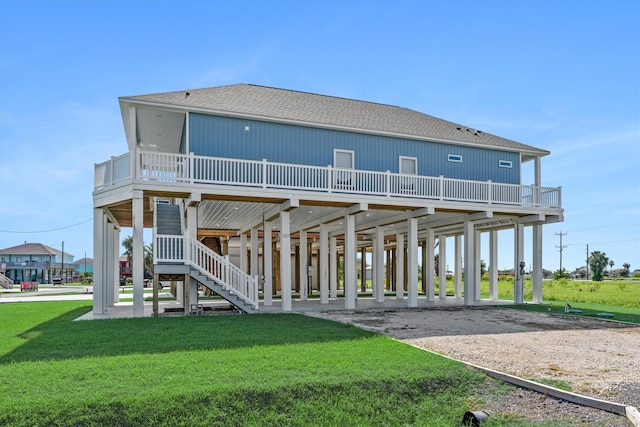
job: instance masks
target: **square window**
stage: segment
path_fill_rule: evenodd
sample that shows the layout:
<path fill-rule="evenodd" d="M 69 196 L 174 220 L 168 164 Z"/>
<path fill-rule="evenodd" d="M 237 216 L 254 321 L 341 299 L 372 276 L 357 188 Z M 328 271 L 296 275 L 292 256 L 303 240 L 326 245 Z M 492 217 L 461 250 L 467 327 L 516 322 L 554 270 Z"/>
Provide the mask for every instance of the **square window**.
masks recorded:
<path fill-rule="evenodd" d="M 417 174 L 417 158 L 411 157 L 399 156 L 399 172 L 402 174 L 409 174 L 413 175 Z"/>

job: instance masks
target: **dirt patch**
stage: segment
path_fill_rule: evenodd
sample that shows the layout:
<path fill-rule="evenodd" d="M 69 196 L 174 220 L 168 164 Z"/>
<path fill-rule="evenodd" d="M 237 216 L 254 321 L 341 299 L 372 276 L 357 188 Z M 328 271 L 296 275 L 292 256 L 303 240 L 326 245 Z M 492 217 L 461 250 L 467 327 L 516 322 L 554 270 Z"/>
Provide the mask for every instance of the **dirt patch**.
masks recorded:
<path fill-rule="evenodd" d="M 310 315 L 348 323 L 393 337 L 413 345 L 449 356 L 459 360 L 528 379 L 567 383 L 573 392 L 640 408 L 640 326 L 589 318 L 493 308 L 415 309 L 321 312 Z M 511 411 L 525 404 L 526 412 L 538 414 L 537 420 L 555 420 L 559 416 L 608 425 L 628 425 L 624 418 L 545 397 L 521 389 L 517 394 L 499 404 L 498 412 Z"/>

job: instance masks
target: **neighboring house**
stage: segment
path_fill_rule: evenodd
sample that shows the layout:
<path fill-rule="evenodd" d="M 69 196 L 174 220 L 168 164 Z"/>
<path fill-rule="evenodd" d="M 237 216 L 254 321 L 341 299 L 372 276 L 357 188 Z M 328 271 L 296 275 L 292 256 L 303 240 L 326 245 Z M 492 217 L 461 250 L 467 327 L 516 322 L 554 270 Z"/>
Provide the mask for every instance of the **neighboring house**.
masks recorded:
<path fill-rule="evenodd" d="M 53 283 L 53 278 L 71 279 L 74 273 L 79 268 L 78 264 L 74 260 L 74 255 L 56 249 L 40 243 L 26 243 L 24 244 L 0 250 L 0 264 L 4 264 L 5 275 L 16 283 L 23 282 L 37 282 L 43 284 L 48 284 Z"/>
<path fill-rule="evenodd" d="M 394 299 L 406 298 L 408 308 L 435 302 L 434 251 L 439 251 L 439 276 L 445 278 L 447 261 L 455 265 L 455 300 L 470 306 L 480 302 L 480 233 L 490 238 L 489 266 L 497 266 L 498 230 L 511 229 L 514 234 L 514 270 L 518 271 L 524 255 L 524 227 L 531 227 L 533 302 L 542 300 L 542 224 L 563 221 L 560 187 L 542 187 L 541 160 L 547 151 L 401 107 L 254 85 L 238 85 L 119 98 L 128 147 L 127 152 L 95 166 L 94 217 L 94 314 L 105 313 L 117 300 L 119 228 L 133 227 L 132 275 L 134 284 L 133 315 L 143 315 L 143 228 L 153 229 L 155 279 L 184 281 L 184 308 L 197 301 L 197 287 L 203 285 L 249 313 L 272 303 L 277 295 L 283 311 L 292 311 L 296 298 L 306 299 L 308 288 L 302 284 L 314 282 L 319 294 L 318 305 L 342 297 L 346 309 L 358 308 L 357 257 L 369 253 L 372 262 L 373 298 L 384 307 L 385 290 L 395 289 Z M 533 162 L 531 185 L 524 185 L 520 167 L 526 162 Z M 446 261 L 446 237 L 455 238 L 455 259 Z M 497 299 L 497 269 L 490 268 L 491 299 Z M 515 291 L 515 302 L 524 300 L 520 284 Z M 425 274 L 418 284 L 418 265 Z M 443 290 L 437 297 L 448 298 Z"/>
<path fill-rule="evenodd" d="M 132 268 L 130 260 L 126 257 L 124 256 L 120 256 L 119 259 L 119 278 L 121 279 L 125 279 L 132 276 Z"/>
<path fill-rule="evenodd" d="M 79 273 L 93 273 L 93 259 L 91 258 L 83 258 L 76 261 L 75 262 L 78 266 L 77 270 L 75 270 Z"/>

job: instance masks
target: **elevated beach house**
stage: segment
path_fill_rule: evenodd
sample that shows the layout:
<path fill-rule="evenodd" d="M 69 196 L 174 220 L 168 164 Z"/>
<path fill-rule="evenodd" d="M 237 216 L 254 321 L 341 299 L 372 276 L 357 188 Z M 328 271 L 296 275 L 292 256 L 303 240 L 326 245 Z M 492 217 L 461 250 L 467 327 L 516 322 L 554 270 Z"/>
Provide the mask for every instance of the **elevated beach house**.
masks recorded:
<path fill-rule="evenodd" d="M 470 306 L 480 303 L 480 235 L 486 232 L 489 238 L 490 299 L 497 299 L 497 230 L 511 229 L 514 237 L 515 302 L 522 302 L 523 247 L 532 245 L 533 302 L 542 299 L 542 224 L 563 221 L 560 187 L 542 187 L 541 158 L 550 152 L 401 107 L 247 84 L 119 98 L 128 147 L 125 153 L 95 166 L 94 217 L 94 314 L 104 314 L 117 302 L 120 228 L 132 227 L 133 316 L 143 316 L 143 229 L 153 230 L 154 280 L 180 282 L 180 299 L 187 314 L 198 302 L 198 289 L 221 296 L 242 311 L 253 313 L 266 306 L 281 306 L 281 311 L 292 311 L 300 299 L 319 304 L 342 303 L 347 310 L 357 308 L 364 298 L 384 308 L 385 302 L 402 300 L 410 308 L 451 301 Z M 444 280 L 450 263 L 456 288 L 449 294 L 435 282 Z M 528 185 L 522 182 L 522 164 L 533 161 Z M 455 246 L 455 260 L 445 260 L 447 237 Z M 525 242 L 524 227 L 531 227 L 531 242 Z M 370 282 L 363 281 L 364 273 L 370 265 Z M 157 290 L 152 309 L 158 314 Z M 434 256 L 437 252 L 440 258 L 436 272 Z"/>

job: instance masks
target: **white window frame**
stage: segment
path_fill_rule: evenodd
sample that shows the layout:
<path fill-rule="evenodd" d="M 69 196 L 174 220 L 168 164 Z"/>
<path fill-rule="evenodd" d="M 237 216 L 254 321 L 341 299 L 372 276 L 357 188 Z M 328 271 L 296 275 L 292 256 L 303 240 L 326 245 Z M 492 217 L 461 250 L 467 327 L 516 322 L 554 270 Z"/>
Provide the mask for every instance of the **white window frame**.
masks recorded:
<path fill-rule="evenodd" d="M 335 149 L 334 150 L 334 157 L 333 162 L 334 168 L 345 169 L 354 169 L 354 163 L 355 153 L 353 150 Z M 343 167 L 339 167 L 337 166 L 338 162 L 338 156 L 341 154 L 349 154 L 351 158 L 351 166 L 347 168 Z"/>
<path fill-rule="evenodd" d="M 415 175 L 419 174 L 418 173 L 418 158 L 416 157 L 404 156 L 399 156 L 399 169 L 398 169 L 400 174 Z M 403 170 L 403 161 L 413 161 L 413 164 L 415 172 L 407 172 Z"/>
<path fill-rule="evenodd" d="M 499 167 L 504 168 L 512 168 L 513 166 L 513 162 L 508 160 L 499 160 Z"/>
<path fill-rule="evenodd" d="M 463 159 L 462 155 L 456 154 L 448 154 L 448 156 L 447 158 L 449 162 L 463 163 Z"/>

